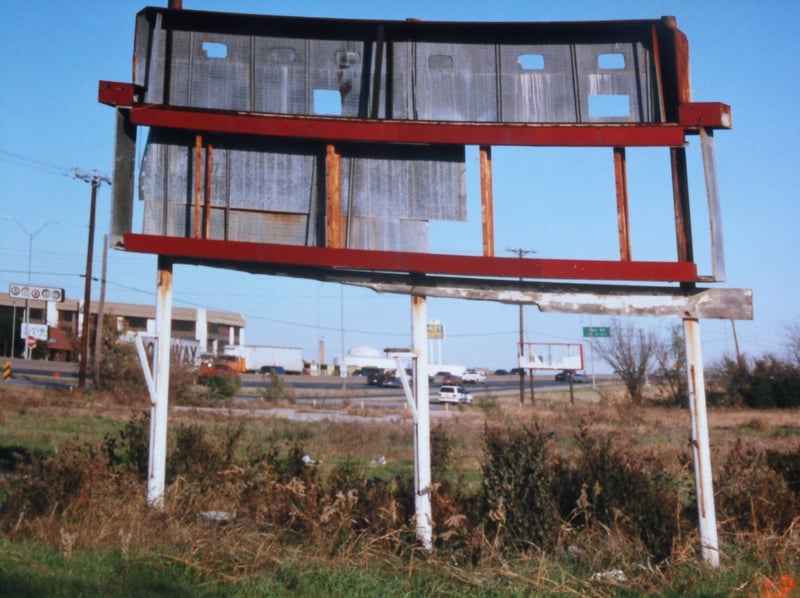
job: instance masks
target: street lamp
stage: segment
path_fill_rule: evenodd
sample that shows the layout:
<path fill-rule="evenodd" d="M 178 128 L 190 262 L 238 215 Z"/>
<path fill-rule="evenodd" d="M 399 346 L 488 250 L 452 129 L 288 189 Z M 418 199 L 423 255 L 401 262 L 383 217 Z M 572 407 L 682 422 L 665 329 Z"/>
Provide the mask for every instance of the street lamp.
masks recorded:
<path fill-rule="evenodd" d="M 97 189 L 104 183 L 111 185 L 111 181 L 108 177 L 100 175 L 96 170 L 93 174 L 84 173 L 75 167 L 73 173 L 73 178 L 82 180 L 91 184 L 91 195 L 89 229 L 85 278 L 83 317 L 80 348 L 79 379 L 78 387 L 85 390 L 88 355 L 88 345 L 90 310 L 92 267 Z"/>
<path fill-rule="evenodd" d="M 28 237 L 28 260 L 27 283 L 29 289 L 31 285 L 32 269 L 32 253 L 33 239 L 40 233 L 50 224 L 57 224 L 59 220 L 52 220 L 46 222 L 33 232 L 29 232 L 18 219 L 9 215 L 6 219 L 13 220 Z M 29 336 L 30 312 L 29 293 L 25 300 L 25 313 L 24 320 L 26 332 Z M 25 348 L 25 352 L 24 359 L 30 360 L 30 349 L 26 337 Z M 13 351 L 13 340 L 12 342 L 12 353 Z"/>

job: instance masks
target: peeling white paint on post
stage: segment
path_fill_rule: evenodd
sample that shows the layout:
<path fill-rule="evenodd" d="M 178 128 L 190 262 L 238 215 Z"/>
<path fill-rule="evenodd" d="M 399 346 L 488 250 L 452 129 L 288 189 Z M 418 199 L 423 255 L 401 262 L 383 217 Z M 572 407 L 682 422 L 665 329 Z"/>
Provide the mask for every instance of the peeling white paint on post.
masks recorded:
<path fill-rule="evenodd" d="M 696 483 L 697 500 L 699 515 L 699 528 L 703 560 L 713 567 L 719 567 L 719 552 L 712 475 L 704 377 L 698 319 L 683 319 L 686 348 L 689 402 L 691 417 L 691 437 Z"/>
<path fill-rule="evenodd" d="M 158 266 L 156 317 L 156 364 L 155 381 L 156 399 L 151 408 L 149 469 L 147 502 L 150 507 L 163 508 L 164 500 L 167 442 L 168 398 L 170 367 L 171 326 L 173 297 L 172 288 L 172 263 L 159 255 Z"/>
<path fill-rule="evenodd" d="M 415 490 L 415 503 L 416 537 L 427 551 L 432 550 L 432 527 L 433 523 L 431 492 L 430 413 L 428 374 L 427 331 L 427 297 L 412 296 L 412 349 L 414 356 L 414 385 L 417 416 L 414 426 Z"/>

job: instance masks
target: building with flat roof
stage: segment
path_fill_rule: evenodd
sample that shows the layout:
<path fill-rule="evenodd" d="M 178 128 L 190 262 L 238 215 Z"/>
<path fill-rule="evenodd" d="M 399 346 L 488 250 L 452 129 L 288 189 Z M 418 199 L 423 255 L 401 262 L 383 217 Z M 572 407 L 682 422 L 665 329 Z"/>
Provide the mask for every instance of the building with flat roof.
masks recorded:
<path fill-rule="evenodd" d="M 30 300 L 29 309 L 30 330 L 52 357 L 62 359 L 71 359 L 76 355 L 83 319 L 83 300 L 67 299 L 61 302 Z M 174 307 L 172 314 L 172 339 L 197 340 L 202 350 L 215 353 L 221 351 L 224 345 L 244 345 L 246 320 L 241 314 L 193 307 Z M 21 357 L 25 348 L 24 327 L 26 300 L 0 292 L 0 347 L 3 356 Z M 121 332 L 135 332 L 147 336 L 155 336 L 155 305 L 105 302 L 103 306 L 103 318 L 115 318 L 117 330 Z M 92 301 L 90 305 L 90 326 L 93 331 L 98 316 L 99 302 Z"/>

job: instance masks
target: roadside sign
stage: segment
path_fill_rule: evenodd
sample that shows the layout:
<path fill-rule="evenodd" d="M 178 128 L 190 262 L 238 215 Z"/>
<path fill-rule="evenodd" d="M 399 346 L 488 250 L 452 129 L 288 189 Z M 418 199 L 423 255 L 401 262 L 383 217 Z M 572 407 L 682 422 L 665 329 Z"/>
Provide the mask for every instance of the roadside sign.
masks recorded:
<path fill-rule="evenodd" d="M 36 346 L 37 340 L 34 336 L 28 336 L 27 339 L 27 347 L 29 348 L 33 348 Z"/>
<path fill-rule="evenodd" d="M 2 375 L 4 380 L 8 380 L 11 376 L 11 364 L 9 361 L 5 361 L 4 363 L 3 361 L 2 371 Z"/>
<path fill-rule="evenodd" d="M 611 337 L 611 331 L 610 327 L 583 327 L 583 336 L 591 338 L 606 337 Z"/>
<path fill-rule="evenodd" d="M 436 322 L 432 322 L 427 325 L 427 339 L 444 339 L 444 328 L 443 324 Z"/>
<path fill-rule="evenodd" d="M 63 302 L 65 298 L 64 288 L 60 288 L 40 286 L 35 286 L 17 283 L 11 283 L 9 286 L 9 294 L 11 298 L 30 299 L 57 302 Z"/>
<path fill-rule="evenodd" d="M 21 337 L 33 338 L 37 340 L 47 341 L 49 337 L 49 330 L 47 324 L 38 324 L 22 322 L 20 326 Z"/>

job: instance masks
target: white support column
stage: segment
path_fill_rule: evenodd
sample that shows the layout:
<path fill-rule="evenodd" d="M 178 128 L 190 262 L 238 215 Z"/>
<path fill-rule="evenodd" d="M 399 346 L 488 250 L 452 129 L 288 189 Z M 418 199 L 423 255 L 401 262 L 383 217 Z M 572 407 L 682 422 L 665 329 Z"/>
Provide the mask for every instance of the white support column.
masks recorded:
<path fill-rule="evenodd" d="M 196 308 L 195 337 L 198 341 L 200 346 L 200 353 L 206 353 L 208 349 L 208 325 L 207 308 Z"/>
<path fill-rule="evenodd" d="M 431 488 L 430 413 L 428 375 L 427 297 L 412 296 L 412 349 L 414 356 L 414 386 L 417 416 L 414 429 L 415 488 L 416 537 L 427 551 L 432 550 L 432 528 L 433 522 L 432 511 Z"/>
<path fill-rule="evenodd" d="M 171 327 L 173 294 L 172 289 L 172 263 L 159 255 L 158 262 L 158 272 L 156 314 L 156 333 L 157 339 L 155 360 L 156 364 L 155 381 L 156 399 L 151 408 L 149 468 L 147 500 L 149 506 L 163 509 L 164 499 L 167 444 L 168 401 L 170 366 Z"/>
<path fill-rule="evenodd" d="M 715 509 L 711 463 L 704 376 L 698 319 L 683 319 L 686 348 L 689 402 L 691 417 L 691 438 L 694 461 L 697 500 L 699 515 L 699 528 L 703 560 L 713 567 L 719 567 L 719 550 Z"/>

